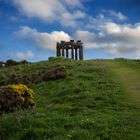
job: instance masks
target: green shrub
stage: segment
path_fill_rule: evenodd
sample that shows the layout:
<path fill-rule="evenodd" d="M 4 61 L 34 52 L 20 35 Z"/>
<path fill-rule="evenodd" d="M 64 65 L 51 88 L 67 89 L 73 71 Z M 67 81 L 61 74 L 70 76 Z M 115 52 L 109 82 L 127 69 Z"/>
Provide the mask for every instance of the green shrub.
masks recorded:
<path fill-rule="evenodd" d="M 27 86 L 20 84 L 17 85 L 13 84 L 14 85 L 10 85 L 0 88 L 0 112 L 3 113 L 12 112 L 16 110 L 17 109 L 22 109 L 26 108 L 24 109 L 32 108 L 35 104 L 35 102 L 33 100 L 33 96 L 34 92 L 29 88 L 27 88 Z"/>

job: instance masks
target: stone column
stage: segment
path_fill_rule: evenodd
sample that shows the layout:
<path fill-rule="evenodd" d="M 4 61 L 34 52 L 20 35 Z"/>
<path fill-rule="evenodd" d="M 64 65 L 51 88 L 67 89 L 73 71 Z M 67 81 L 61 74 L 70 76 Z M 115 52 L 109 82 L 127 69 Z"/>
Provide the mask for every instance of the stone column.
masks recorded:
<path fill-rule="evenodd" d="M 62 52 L 60 47 L 59 49 L 59 56 L 63 55 L 60 53 Z"/>
<path fill-rule="evenodd" d="M 65 56 L 64 47 L 62 47 L 62 56 Z"/>
<path fill-rule="evenodd" d="M 68 48 L 66 48 L 66 56 L 68 59 L 69 55 Z"/>
<path fill-rule="evenodd" d="M 73 60 L 74 58 L 74 48 L 72 46 L 71 51 L 71 56 Z"/>
<path fill-rule="evenodd" d="M 77 53 L 77 48 L 75 48 L 75 60 L 78 60 Z"/>
<path fill-rule="evenodd" d="M 56 55 L 58 58 L 59 54 L 59 43 L 57 41 L 56 50 Z"/>
<path fill-rule="evenodd" d="M 83 49 L 82 45 L 79 49 L 79 59 L 82 60 L 83 60 Z"/>
<path fill-rule="evenodd" d="M 59 56 L 58 53 L 58 45 L 56 48 L 56 56 L 58 57 Z"/>
<path fill-rule="evenodd" d="M 57 56 L 61 56 L 60 48 L 58 46 L 57 51 Z"/>

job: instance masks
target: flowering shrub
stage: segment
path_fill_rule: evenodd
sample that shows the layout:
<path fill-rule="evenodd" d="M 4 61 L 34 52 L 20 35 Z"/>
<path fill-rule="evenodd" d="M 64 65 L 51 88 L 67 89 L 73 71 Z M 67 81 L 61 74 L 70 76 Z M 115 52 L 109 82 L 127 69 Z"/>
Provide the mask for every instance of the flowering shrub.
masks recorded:
<path fill-rule="evenodd" d="M 22 97 L 27 97 L 25 96 L 32 98 L 33 98 L 33 94 L 34 94 L 33 90 L 29 88 L 26 87 L 28 86 L 21 84 L 17 84 L 19 85 L 11 84 L 13 85 L 8 85 L 9 89 L 10 88 L 16 93 L 25 101 L 26 100 Z"/>
<path fill-rule="evenodd" d="M 31 108 L 35 105 L 35 102 L 33 100 L 34 91 L 29 88 L 27 88 L 27 86 L 22 84 L 18 84 L 18 85 L 13 84 L 11 85 L 10 85 L 0 88 L 0 112 L 11 112 L 15 110 L 16 109 L 21 109 L 26 108 L 24 109 Z"/>

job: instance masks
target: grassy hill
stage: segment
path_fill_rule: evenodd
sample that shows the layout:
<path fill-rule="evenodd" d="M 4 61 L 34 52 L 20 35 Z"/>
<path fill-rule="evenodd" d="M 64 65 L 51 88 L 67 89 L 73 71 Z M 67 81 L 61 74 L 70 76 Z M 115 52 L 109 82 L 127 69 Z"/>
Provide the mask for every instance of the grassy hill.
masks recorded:
<path fill-rule="evenodd" d="M 64 79 L 52 80 L 36 84 L 31 84 L 27 86 L 31 88 L 36 92 L 35 96 L 36 105 L 35 109 L 18 111 L 13 113 L 9 113 L 0 117 L 0 139 L 3 140 L 136 140 L 140 139 L 140 68 L 140 61 L 132 60 L 126 60 L 122 59 L 118 60 L 96 60 L 78 61 L 74 61 L 67 59 L 55 59 L 55 60 L 15 66 L 4 68 L 0 68 L 0 83 L 7 82 L 10 74 L 30 75 L 41 70 L 49 69 L 56 66 L 65 66 L 69 69 L 70 75 Z"/>

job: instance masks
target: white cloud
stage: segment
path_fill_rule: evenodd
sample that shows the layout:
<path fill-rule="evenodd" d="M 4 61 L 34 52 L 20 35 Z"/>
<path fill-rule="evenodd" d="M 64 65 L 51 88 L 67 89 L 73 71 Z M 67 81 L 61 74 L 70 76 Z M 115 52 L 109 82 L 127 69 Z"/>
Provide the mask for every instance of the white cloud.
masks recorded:
<path fill-rule="evenodd" d="M 103 23 L 103 25 L 107 22 L 117 22 L 115 21 L 120 22 L 120 21 L 123 22 L 127 19 L 128 19 L 125 15 L 120 12 L 118 12 L 111 10 L 102 10 L 102 11 L 99 15 L 95 17 L 89 16 L 88 19 L 88 24 L 85 26 L 90 29 L 95 29 L 97 30 Z"/>
<path fill-rule="evenodd" d="M 52 1 L 48 0 L 23 0 L 25 1 L 21 0 L 13 0 L 16 5 L 18 6 L 19 10 L 28 17 L 37 17 L 44 20 L 48 21 L 53 20 L 58 20 L 56 19 L 60 17 L 56 17 L 56 13 L 60 14 L 60 13 L 65 11 L 65 9 L 61 3 L 59 1 L 55 0 Z"/>
<path fill-rule="evenodd" d="M 60 21 L 61 24 L 65 26 L 76 26 L 77 25 L 77 21 L 75 20 L 79 19 L 83 18 L 82 19 L 87 15 L 85 13 L 80 11 L 77 11 L 72 14 L 70 13 L 62 13 L 62 19 Z"/>
<path fill-rule="evenodd" d="M 115 17 L 120 20 L 126 20 L 128 18 L 120 12 L 112 11 L 114 10 L 109 10 L 109 13 L 110 15 Z"/>
<path fill-rule="evenodd" d="M 81 0 L 62 0 L 65 2 L 70 5 L 75 6 L 79 6 L 77 7 L 82 6 Z"/>
<path fill-rule="evenodd" d="M 82 4 L 81 0 L 13 0 L 13 2 L 19 9 L 24 15 L 30 18 L 39 18 L 39 19 L 44 21 L 47 22 L 59 21 L 63 26 L 76 26 L 78 21 L 78 19 L 82 19 L 85 17 L 85 13 L 79 10 L 82 5 Z M 71 10 L 69 9 L 71 8 L 69 7 L 74 8 Z M 78 8 L 79 6 L 79 9 L 77 9 Z M 70 5 L 70 7 L 68 6 Z M 76 6 L 76 9 L 75 8 Z"/>
<path fill-rule="evenodd" d="M 84 47 L 87 49 L 101 49 L 105 50 L 113 55 L 117 57 L 120 56 L 126 56 L 130 55 L 134 58 L 140 58 L 140 32 L 140 24 L 131 25 L 125 24 L 123 25 L 117 24 L 113 22 L 106 22 L 99 26 L 98 32 L 89 31 L 85 30 L 77 30 L 73 36 L 74 39 L 81 40 L 84 42 Z M 56 46 L 56 42 L 60 42 L 62 40 L 68 41 L 73 38 L 72 37 L 66 33 L 62 31 L 54 31 L 50 33 L 46 32 L 39 32 L 35 29 L 33 29 L 27 26 L 23 26 L 16 34 L 19 36 L 31 40 L 36 43 L 39 48 L 46 50 L 55 50 Z"/>
<path fill-rule="evenodd" d="M 133 25 L 124 23 L 128 17 L 126 17 L 123 13 L 112 10 L 103 10 L 97 17 L 92 17 L 83 12 L 83 2 L 87 0 L 13 0 L 14 3 L 24 15 L 30 18 L 37 18 L 46 22 L 58 22 L 62 25 L 67 27 L 68 26 L 72 27 L 76 26 L 77 31 L 73 35 L 75 39 L 80 40 L 84 42 L 86 48 L 98 48 L 106 50 L 114 55 L 133 54 L 133 58 L 140 58 L 140 46 L 139 48 L 140 42 L 140 23 Z M 24 37 L 31 40 L 35 42 L 39 48 L 49 50 L 55 50 L 56 42 L 63 40 L 69 41 L 72 37 L 63 31 L 54 31 L 50 33 L 46 32 L 39 32 L 35 29 L 31 28 L 27 26 L 23 26 L 17 33 L 19 36 Z M 116 24 L 118 23 L 122 23 L 124 24 Z"/>
<path fill-rule="evenodd" d="M 92 48 L 95 44 L 94 42 L 93 44 L 95 35 L 93 32 L 91 32 L 83 30 L 79 30 L 77 31 L 76 31 L 75 35 L 74 35 L 77 40 L 82 40 L 82 42 L 84 42 L 86 48 Z"/>
<path fill-rule="evenodd" d="M 79 39 L 84 40 L 86 49 L 87 48 L 98 48 L 103 49 L 107 51 L 116 56 L 125 56 L 130 55 L 134 57 L 132 58 L 140 58 L 140 24 L 130 25 L 126 24 L 122 25 L 117 24 L 113 22 L 107 22 L 99 26 L 99 32 L 95 34 L 95 33 L 87 31 L 78 30 L 75 35 L 76 38 Z"/>
<path fill-rule="evenodd" d="M 22 59 L 26 59 L 34 57 L 34 53 L 33 52 L 29 50 L 30 51 L 25 52 L 27 53 L 19 52 L 18 52 L 15 54 L 17 58 Z"/>
<path fill-rule="evenodd" d="M 117 34 L 121 33 L 121 27 L 119 26 L 115 23 L 111 22 L 107 22 L 107 23 L 102 24 L 104 25 L 100 25 L 100 28 L 104 30 L 108 33 L 110 34 L 114 34 L 119 33 Z"/>
<path fill-rule="evenodd" d="M 84 40 L 86 49 L 87 48 L 96 48 L 103 49 L 115 56 L 118 57 L 118 56 L 123 57 L 127 57 L 140 58 L 140 23 L 137 23 L 133 25 L 124 23 L 124 19 L 125 20 L 128 18 L 120 12 L 117 12 L 110 10 L 107 11 L 104 11 L 97 16 L 95 17 L 89 17 L 89 23 L 86 27 L 85 30 L 79 30 L 75 33 L 75 37 L 79 39 Z M 121 19 L 121 24 L 118 24 L 118 20 L 119 22 Z M 122 22 L 123 20 L 123 24 Z"/>
<path fill-rule="evenodd" d="M 14 53 L 12 52 L 10 53 L 10 57 L 22 60 L 25 59 L 29 59 L 34 57 L 36 55 L 30 50 L 26 51 L 28 52 L 18 52 Z"/>
<path fill-rule="evenodd" d="M 71 38 L 68 34 L 62 31 L 54 31 L 50 33 L 45 32 L 41 33 L 43 32 L 39 32 L 35 29 L 33 29 L 27 26 L 23 26 L 18 32 L 16 32 L 17 35 L 26 39 L 33 40 L 31 41 L 35 42 L 38 47 L 42 49 L 49 50 L 55 50 L 56 46 L 56 42 L 60 42 L 62 40 L 69 41 Z"/>

